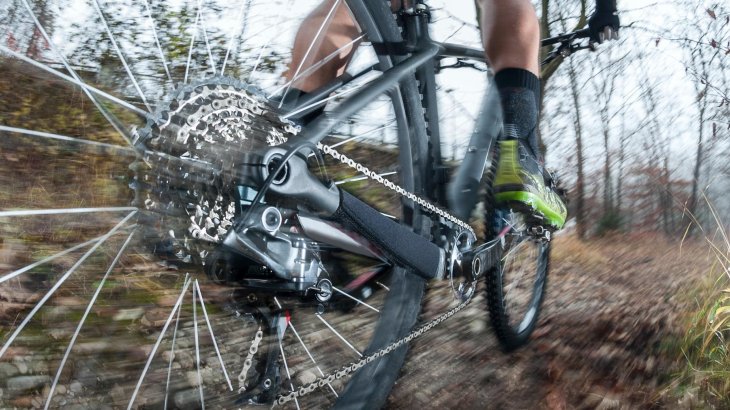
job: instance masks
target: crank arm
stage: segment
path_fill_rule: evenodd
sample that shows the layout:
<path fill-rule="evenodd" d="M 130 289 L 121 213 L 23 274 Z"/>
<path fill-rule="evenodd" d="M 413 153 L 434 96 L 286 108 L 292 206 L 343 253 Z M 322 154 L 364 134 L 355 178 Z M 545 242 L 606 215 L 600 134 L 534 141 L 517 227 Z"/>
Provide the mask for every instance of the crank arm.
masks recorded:
<path fill-rule="evenodd" d="M 505 232 L 492 240 L 471 249 L 460 251 L 460 255 L 454 262 L 451 267 L 451 275 L 465 278 L 467 282 L 473 282 L 479 279 L 484 272 L 493 267 L 495 260 L 492 251 L 500 242 L 504 238 Z"/>
<path fill-rule="evenodd" d="M 477 279 L 497 262 L 492 250 L 503 241 L 505 236 L 512 230 L 512 227 L 505 227 L 495 238 L 481 245 L 469 250 L 463 252 L 461 257 L 459 269 L 461 274 L 472 280 Z M 536 240 L 550 242 L 550 231 L 538 226 L 530 229 L 530 234 Z"/>
<path fill-rule="evenodd" d="M 445 263 L 445 251 L 427 239 L 413 232 L 407 227 L 397 223 L 345 191 L 338 189 L 334 183 L 324 184 L 309 172 L 305 159 L 297 155 L 293 155 L 282 168 L 281 161 L 288 152 L 281 147 L 273 147 L 263 154 L 263 166 L 255 167 L 260 171 L 258 183 L 260 187 L 270 176 L 270 172 L 277 172 L 268 190 L 277 194 L 299 200 L 305 205 L 321 213 L 362 236 L 382 251 L 391 262 L 414 270 L 418 275 L 428 279 L 440 277 L 444 271 Z"/>

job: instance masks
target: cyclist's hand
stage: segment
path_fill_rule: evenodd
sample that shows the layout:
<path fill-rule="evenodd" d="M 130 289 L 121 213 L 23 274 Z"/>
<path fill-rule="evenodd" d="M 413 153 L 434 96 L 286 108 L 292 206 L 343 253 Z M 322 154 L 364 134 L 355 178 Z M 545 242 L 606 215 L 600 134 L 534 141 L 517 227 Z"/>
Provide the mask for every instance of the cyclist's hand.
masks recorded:
<path fill-rule="evenodd" d="M 606 41 L 618 39 L 618 33 L 620 26 L 619 16 L 616 13 L 616 0 L 596 0 L 596 10 L 592 16 L 588 19 L 588 26 L 590 33 L 590 40 L 599 43 Z"/>

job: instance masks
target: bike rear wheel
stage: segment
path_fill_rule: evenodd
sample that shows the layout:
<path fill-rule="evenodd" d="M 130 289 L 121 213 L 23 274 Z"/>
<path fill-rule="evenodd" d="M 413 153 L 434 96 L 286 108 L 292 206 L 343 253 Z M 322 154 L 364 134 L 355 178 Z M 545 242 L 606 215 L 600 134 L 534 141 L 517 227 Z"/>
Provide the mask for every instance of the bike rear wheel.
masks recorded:
<path fill-rule="evenodd" d="M 88 10 L 105 40 L 85 42 L 81 53 L 69 53 L 49 39 L 46 51 L 22 52 L 20 47 L 1 46 L 8 91 L 23 83 L 28 95 L 5 99 L 2 150 L 11 163 L 3 165 L 2 228 L 5 246 L 13 260 L 0 276 L 0 296 L 14 304 L 2 313 L 1 360 L 13 364 L 5 386 L 13 392 L 0 398 L 2 405 L 23 407 L 22 398 L 52 407 L 76 404 L 91 406 L 103 402 L 126 406 L 229 407 L 239 396 L 229 390 L 224 368 L 241 366 L 267 310 L 277 305 L 288 322 L 278 342 L 274 325 L 267 336 L 272 350 L 281 349 L 281 394 L 311 377 L 297 377 L 316 367 L 315 376 L 331 372 L 408 334 L 418 319 L 425 280 L 396 266 L 384 277 L 375 315 L 359 301 L 351 315 L 367 317 L 366 329 L 349 329 L 360 336 L 356 348 L 340 347 L 335 354 L 325 350 L 314 365 L 312 343 L 344 343 L 348 335 L 336 335 L 337 324 L 347 324 L 347 316 L 336 313 L 336 318 L 316 329 L 309 324 L 327 320 L 317 307 L 301 306 L 294 298 L 258 298 L 253 310 L 238 305 L 240 289 L 215 287 L 193 265 L 205 259 L 194 252 L 164 261 L 169 269 L 149 271 L 156 259 L 146 255 L 150 247 L 137 232 L 137 208 L 129 205 L 132 193 L 126 165 L 140 157 L 128 143 L 136 143 L 141 133 L 128 131 L 133 126 L 143 131 L 146 120 L 181 84 L 194 80 L 219 84 L 230 78 L 254 82 L 260 89 L 278 89 L 287 48 L 275 44 L 276 34 L 244 44 L 230 59 L 226 76 L 219 60 L 228 61 L 234 37 L 206 31 L 203 19 L 241 12 L 250 32 L 271 30 L 273 16 L 254 18 L 258 9 L 249 1 L 233 7 L 224 4 L 213 14 L 182 8 L 163 16 L 163 7 L 126 10 L 128 21 L 113 18 L 101 2 Z M 389 154 L 395 163 L 383 170 L 409 191 L 422 196 L 427 163 L 425 129 L 416 81 L 409 76 L 392 91 L 373 102 L 370 113 L 387 111 L 387 119 L 376 125 L 362 124 L 360 116 L 350 119 L 357 135 L 384 128 L 382 138 L 398 148 Z M 302 406 L 380 407 L 386 399 L 405 357 L 405 346 L 359 370 L 345 386 L 329 387 L 302 402 Z M 366 36 L 363 41 L 379 44 L 398 43 L 403 39 L 387 4 L 379 0 L 347 2 Z M 10 33 L 28 50 L 44 41 L 44 26 L 64 13 L 18 1 L 8 15 L 42 16 L 39 20 L 17 18 Z M 418 232 L 428 232 L 428 221 L 412 205 L 367 184 L 358 191 Z M 377 70 L 385 70 L 404 57 L 372 52 Z M 354 159 L 367 158 L 370 147 L 357 157 L 358 146 L 334 139 Z M 56 110 L 49 106 L 60 103 L 53 93 L 70 95 L 71 108 Z M 94 37 L 95 33 L 72 32 L 72 25 L 60 23 L 55 30 L 70 35 Z M 345 187 L 358 176 L 332 168 Z M 191 40 L 176 32 L 184 22 L 193 23 Z M 152 30 L 127 32 L 123 22 L 138 28 L 158 25 L 159 35 Z M 41 156 L 45 164 L 32 170 L 24 163 Z M 295 331 L 294 322 L 306 313 L 313 317 Z M 178 43 L 175 53 L 166 53 L 159 43 Z M 189 40 L 201 53 L 180 53 Z M 55 175 L 50 179 L 38 176 L 33 187 L 31 174 L 44 172 Z M 135 41 L 157 44 L 147 53 Z M 136 57 L 136 62 L 119 64 L 118 56 Z M 173 270 L 176 266 L 192 272 L 189 278 Z M 151 62 L 161 58 L 171 60 L 151 69 Z M 215 392 L 216 398 L 205 401 L 205 393 Z M 77 68 L 85 64 L 91 68 L 84 74 Z M 79 124 L 67 118 L 89 119 Z M 289 14 L 286 1 L 278 6 Z M 49 68 L 49 55 L 58 63 Z M 68 64 L 68 74 L 57 75 Z M 68 259 L 87 250 L 79 259 Z M 295 28 L 297 20 L 286 21 Z M 316 337 L 329 331 L 327 338 Z"/>

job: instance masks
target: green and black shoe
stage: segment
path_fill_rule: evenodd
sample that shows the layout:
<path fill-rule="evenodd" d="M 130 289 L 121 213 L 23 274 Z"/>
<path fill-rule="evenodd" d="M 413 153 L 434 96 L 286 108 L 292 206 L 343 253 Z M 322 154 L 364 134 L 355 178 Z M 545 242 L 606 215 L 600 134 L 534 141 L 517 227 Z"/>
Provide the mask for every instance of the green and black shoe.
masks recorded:
<path fill-rule="evenodd" d="M 493 186 L 496 202 L 500 204 L 507 204 L 516 209 L 530 214 L 541 220 L 544 227 L 557 230 L 564 226 L 567 215 L 566 203 L 546 179 L 538 163 L 525 146 L 518 140 L 505 140 L 499 142 L 499 159 Z"/>

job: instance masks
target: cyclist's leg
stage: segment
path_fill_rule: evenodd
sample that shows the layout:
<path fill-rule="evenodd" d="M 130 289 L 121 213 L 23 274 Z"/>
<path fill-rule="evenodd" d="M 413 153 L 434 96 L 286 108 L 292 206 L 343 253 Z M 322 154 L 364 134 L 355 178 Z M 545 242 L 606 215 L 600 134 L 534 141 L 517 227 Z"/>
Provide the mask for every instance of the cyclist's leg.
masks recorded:
<path fill-rule="evenodd" d="M 497 72 L 509 68 L 516 68 L 526 70 L 537 76 L 538 74 L 539 28 L 538 20 L 534 8 L 529 0 L 479 0 L 482 37 L 486 53 L 492 67 Z"/>
<path fill-rule="evenodd" d="M 344 72 L 346 66 L 357 47 L 357 42 L 353 43 L 360 33 L 356 23 L 352 18 L 344 1 L 330 0 L 325 0 L 304 20 L 297 33 L 292 52 L 292 59 L 288 70 L 285 75 L 287 82 L 296 77 L 300 77 L 292 84 L 292 88 L 305 92 L 310 92 L 324 85 Z M 315 70 L 302 76 L 304 71 L 336 52 L 336 56 Z"/>
<path fill-rule="evenodd" d="M 539 22 L 530 0 L 479 0 L 482 32 L 486 55 L 496 73 L 495 80 L 501 97 L 504 119 L 504 135 L 506 140 L 500 143 L 501 153 L 494 184 L 495 195 L 498 202 L 509 202 L 526 207 L 528 211 L 541 214 L 549 225 L 559 229 L 564 223 L 567 212 L 565 205 L 551 189 L 547 189 L 539 159 L 540 155 L 537 140 L 537 130 L 540 96 L 539 66 L 538 62 L 539 42 Z"/>

